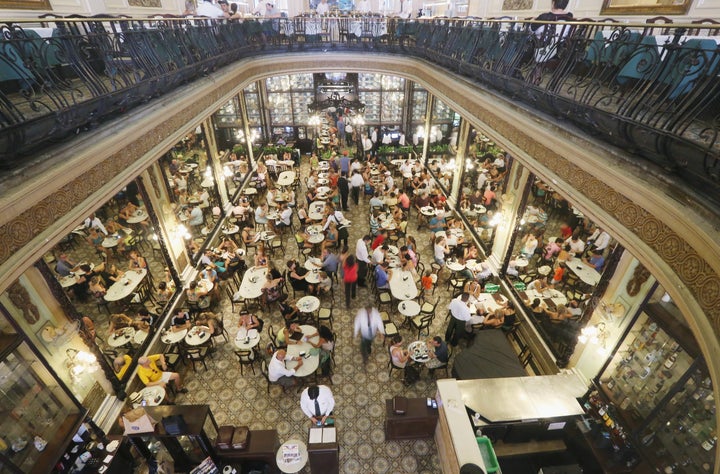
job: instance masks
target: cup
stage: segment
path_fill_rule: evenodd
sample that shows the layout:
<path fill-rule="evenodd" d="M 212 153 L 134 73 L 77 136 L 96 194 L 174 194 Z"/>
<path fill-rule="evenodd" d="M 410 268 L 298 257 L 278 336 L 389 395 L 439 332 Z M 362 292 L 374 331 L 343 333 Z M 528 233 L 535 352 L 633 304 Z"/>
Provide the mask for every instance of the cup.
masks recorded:
<path fill-rule="evenodd" d="M 306 352 L 305 351 L 301 351 L 299 354 L 300 357 L 305 357 Z"/>

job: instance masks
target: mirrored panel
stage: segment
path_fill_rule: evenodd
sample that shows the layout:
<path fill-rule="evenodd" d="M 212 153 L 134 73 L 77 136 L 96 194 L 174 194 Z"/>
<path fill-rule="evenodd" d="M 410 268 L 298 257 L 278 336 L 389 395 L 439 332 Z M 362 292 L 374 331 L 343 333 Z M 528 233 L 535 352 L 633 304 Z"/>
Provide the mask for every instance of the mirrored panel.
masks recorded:
<path fill-rule="evenodd" d="M 513 247 L 507 268 L 505 273 L 548 343 L 559 354 L 574 346 L 581 323 L 583 311 L 593 295 L 600 296 L 604 290 L 600 284 L 604 272 L 609 271 L 605 278 L 611 278 L 613 269 L 609 264 L 622 251 L 610 234 L 593 222 L 563 197 L 560 190 L 538 179 L 531 179 L 532 183 L 525 208 L 520 209 Z"/>
<path fill-rule="evenodd" d="M 49 297 L 58 300 L 57 305 L 64 305 L 64 312 L 75 316 L 70 323 L 58 321 L 43 329 L 39 338 L 57 347 L 71 330 L 82 331 L 88 344 L 95 345 L 108 364 L 115 367 L 117 379 L 122 379 L 131 360 L 141 353 L 149 337 L 154 331 L 159 318 L 174 293 L 176 283 L 171 274 L 166 252 L 161 247 L 163 240 L 151 214 L 154 210 L 146 204 L 139 180 L 135 180 L 76 226 L 54 249 L 42 258 L 48 269 L 47 277 L 54 280 L 49 286 L 57 291 L 42 299 L 46 305 Z"/>
<path fill-rule="evenodd" d="M 469 221 L 479 242 L 487 254 L 491 252 L 502 206 L 502 194 L 506 188 L 509 171 L 512 165 L 512 157 L 476 128 L 471 126 L 466 148 L 464 161 L 461 168 L 462 173 L 460 191 L 458 203 L 459 208 Z"/>

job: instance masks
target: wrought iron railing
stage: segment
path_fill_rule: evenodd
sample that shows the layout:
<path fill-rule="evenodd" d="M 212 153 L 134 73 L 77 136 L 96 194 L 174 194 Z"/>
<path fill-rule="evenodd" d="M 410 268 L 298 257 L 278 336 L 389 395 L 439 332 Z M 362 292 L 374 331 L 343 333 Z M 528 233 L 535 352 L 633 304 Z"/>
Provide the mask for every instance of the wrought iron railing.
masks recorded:
<path fill-rule="evenodd" d="M 19 20 L 2 23 L 0 48 L 0 167 L 5 170 L 17 169 L 39 148 L 89 127 L 242 58 L 276 52 L 354 50 L 400 53 L 433 62 L 569 122 L 593 135 L 662 166 L 670 179 L 679 178 L 716 203 L 720 203 L 717 187 L 720 176 L 719 148 L 720 74 L 720 31 L 717 24 L 630 24 L 586 21 L 543 24 L 508 20 L 402 20 L 371 16 L 360 18 L 328 18 L 298 17 L 290 19 L 227 21 L 166 17 L 142 19 L 105 17 L 45 19 L 40 27 Z"/>

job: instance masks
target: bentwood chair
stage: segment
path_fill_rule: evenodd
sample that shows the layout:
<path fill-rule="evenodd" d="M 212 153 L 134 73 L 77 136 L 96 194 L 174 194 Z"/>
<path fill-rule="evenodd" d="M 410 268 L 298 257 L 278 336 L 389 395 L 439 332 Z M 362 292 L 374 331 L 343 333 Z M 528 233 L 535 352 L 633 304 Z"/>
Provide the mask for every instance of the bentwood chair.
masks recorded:
<path fill-rule="evenodd" d="M 243 376 L 243 366 L 250 366 L 254 376 L 255 374 L 254 366 L 257 359 L 255 352 L 251 350 L 236 350 L 234 352 L 238 360 L 240 366 L 241 374 Z"/>

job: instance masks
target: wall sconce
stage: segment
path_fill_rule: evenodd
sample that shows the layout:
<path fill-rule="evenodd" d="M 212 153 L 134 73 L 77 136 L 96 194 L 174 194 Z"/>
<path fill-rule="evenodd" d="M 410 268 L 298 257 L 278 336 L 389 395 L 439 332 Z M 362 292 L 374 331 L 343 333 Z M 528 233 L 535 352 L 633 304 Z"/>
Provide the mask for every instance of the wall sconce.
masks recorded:
<path fill-rule="evenodd" d="M 503 216 L 504 218 L 502 211 L 500 211 L 495 213 L 491 219 L 490 218 L 489 224 L 494 227 L 499 225 L 504 221 Z"/>
<path fill-rule="evenodd" d="M 192 237 L 187 228 L 183 224 L 179 224 L 175 230 L 174 234 L 175 234 L 177 238 L 188 240 L 190 240 Z"/>
<path fill-rule="evenodd" d="M 67 348 L 66 353 L 67 359 L 66 364 L 69 370 L 70 375 L 72 382 L 77 382 L 83 374 L 92 373 L 98 370 L 97 360 L 94 354 L 84 351 L 79 351 L 73 348 Z"/>
<path fill-rule="evenodd" d="M 610 354 L 606 347 L 606 342 L 608 335 L 606 324 L 602 321 L 596 325 L 589 324 L 585 327 L 581 329 L 581 333 L 578 337 L 578 342 L 584 344 L 590 343 L 590 344 L 598 346 L 597 350 L 598 354 L 604 357 Z"/>

